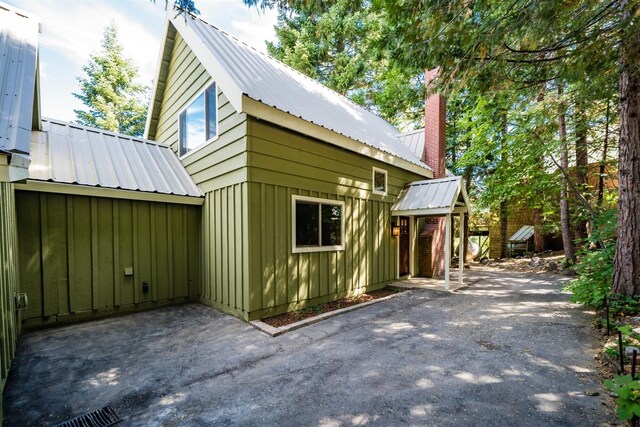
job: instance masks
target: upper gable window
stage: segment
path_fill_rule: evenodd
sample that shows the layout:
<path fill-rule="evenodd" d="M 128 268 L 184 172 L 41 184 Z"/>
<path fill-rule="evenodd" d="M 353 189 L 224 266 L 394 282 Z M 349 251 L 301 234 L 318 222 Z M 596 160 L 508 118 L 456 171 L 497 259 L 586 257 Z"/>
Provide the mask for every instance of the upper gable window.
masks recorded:
<path fill-rule="evenodd" d="M 217 94 L 215 83 L 199 95 L 184 109 L 180 115 L 179 123 L 180 131 L 180 157 L 203 145 L 217 136 Z"/>
<path fill-rule="evenodd" d="M 374 194 L 385 195 L 387 194 L 387 171 L 379 168 L 373 167 L 372 186 Z"/>

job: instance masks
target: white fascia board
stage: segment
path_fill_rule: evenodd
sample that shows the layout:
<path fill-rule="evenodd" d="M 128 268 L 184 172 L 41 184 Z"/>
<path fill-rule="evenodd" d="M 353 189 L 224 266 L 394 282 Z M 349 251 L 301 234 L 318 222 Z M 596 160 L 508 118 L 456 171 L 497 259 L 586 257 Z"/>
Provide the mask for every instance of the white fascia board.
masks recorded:
<path fill-rule="evenodd" d="M 168 194 L 126 190 L 110 188 L 86 186 L 74 184 L 58 183 L 33 180 L 28 180 L 26 184 L 16 184 L 15 189 L 17 190 L 85 196 L 140 201 L 180 204 L 187 205 L 203 205 L 205 198 L 203 197 L 184 196 Z"/>
<path fill-rule="evenodd" d="M 237 112 L 242 112 L 242 103 L 243 93 L 231 76 L 225 69 L 199 36 L 195 34 L 188 24 L 190 20 L 197 19 L 187 15 L 186 20 L 184 14 L 180 14 L 169 18 L 171 23 L 176 29 L 178 33 L 182 36 L 189 47 L 227 98 Z"/>
<path fill-rule="evenodd" d="M 158 97 L 157 93 L 160 77 L 162 71 L 163 61 L 170 61 L 171 52 L 165 52 L 170 23 L 168 13 L 164 25 L 162 41 L 158 55 L 158 59 L 156 67 L 155 77 L 153 84 L 149 105 L 146 118 L 145 128 L 143 136 L 147 140 L 149 134 L 151 121 L 155 110 L 155 101 Z"/>
<path fill-rule="evenodd" d="M 289 129 L 348 150 L 400 168 L 428 178 L 433 178 L 433 172 L 425 167 L 420 166 L 373 147 L 354 140 L 330 130 L 262 103 L 244 95 L 242 98 L 242 106 L 241 111 L 248 115 Z"/>

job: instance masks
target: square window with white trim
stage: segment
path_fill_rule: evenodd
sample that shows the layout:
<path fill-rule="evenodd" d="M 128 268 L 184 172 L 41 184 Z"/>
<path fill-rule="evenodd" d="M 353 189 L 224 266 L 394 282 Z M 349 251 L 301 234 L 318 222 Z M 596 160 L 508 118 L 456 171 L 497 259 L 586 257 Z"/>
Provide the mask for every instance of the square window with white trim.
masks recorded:
<path fill-rule="evenodd" d="M 181 113 L 179 119 L 179 155 L 183 156 L 213 140 L 217 135 L 218 131 L 217 126 L 217 95 L 216 84 L 214 83 L 196 97 Z"/>
<path fill-rule="evenodd" d="M 293 196 L 292 200 L 293 252 L 308 252 L 344 250 L 344 202 L 335 200 L 323 199 L 301 196 Z"/>
<path fill-rule="evenodd" d="M 379 168 L 373 167 L 372 178 L 372 186 L 374 194 L 385 195 L 387 194 L 387 171 Z"/>

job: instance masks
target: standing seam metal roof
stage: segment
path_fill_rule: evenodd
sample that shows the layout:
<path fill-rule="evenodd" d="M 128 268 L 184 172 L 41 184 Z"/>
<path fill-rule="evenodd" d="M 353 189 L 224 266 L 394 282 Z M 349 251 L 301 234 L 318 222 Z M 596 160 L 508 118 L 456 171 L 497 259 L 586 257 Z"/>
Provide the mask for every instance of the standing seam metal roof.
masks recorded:
<path fill-rule="evenodd" d="M 412 211 L 423 210 L 427 215 L 429 210 L 446 209 L 453 209 L 462 189 L 462 177 L 448 177 L 437 179 L 413 182 L 402 190 L 391 209 L 392 212 L 397 211 Z"/>
<path fill-rule="evenodd" d="M 142 139 L 49 119 L 43 119 L 43 131 L 32 131 L 31 150 L 32 160 L 29 170 L 29 179 L 69 184 L 196 197 L 202 197 L 203 194 L 169 146 Z"/>
<path fill-rule="evenodd" d="M 28 154 L 30 137 L 33 122 L 34 98 L 37 70 L 37 59 L 39 22 L 25 13 L 1 2 L 0 5 L 0 151 Z"/>
<path fill-rule="evenodd" d="M 252 99 L 357 141 L 393 155 L 425 169 L 429 169 L 411 150 L 398 141 L 397 135 L 400 133 L 394 126 L 340 94 L 328 88 L 277 60 L 247 45 L 198 17 L 180 15 L 169 19 L 177 26 L 191 31 L 204 46 L 225 73 L 244 95 Z M 187 19 L 186 26 L 178 21 Z M 206 66 L 207 60 L 199 59 Z M 221 86 L 222 91 L 230 89 Z M 219 76 L 211 75 L 215 79 Z"/>

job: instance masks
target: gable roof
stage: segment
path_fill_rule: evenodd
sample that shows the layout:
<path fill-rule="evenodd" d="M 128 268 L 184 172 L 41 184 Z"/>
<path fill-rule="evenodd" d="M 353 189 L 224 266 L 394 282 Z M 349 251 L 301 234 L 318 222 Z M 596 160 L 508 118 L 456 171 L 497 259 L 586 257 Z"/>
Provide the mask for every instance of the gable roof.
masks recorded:
<path fill-rule="evenodd" d="M 202 197 L 202 193 L 170 147 L 151 141 L 78 125 L 43 118 L 42 124 L 43 132 L 33 131 L 31 146 L 32 160 L 29 170 L 29 180 L 144 192 L 181 196 Z"/>
<path fill-rule="evenodd" d="M 17 170 L 15 180 L 24 179 L 29 162 L 30 131 L 40 127 L 40 118 L 38 94 L 38 39 L 40 28 L 38 20 L 25 12 L 4 3 L 0 3 L 0 66 L 0 152 L 10 153 L 11 157 L 10 164 L 12 170 L 10 176 Z"/>
<path fill-rule="evenodd" d="M 201 19 L 184 13 L 174 16 L 175 12 L 168 15 L 162 54 L 159 64 L 154 95 L 148 120 L 146 136 L 154 138 L 164 85 L 176 32 L 180 34 L 207 71 L 215 80 L 236 110 L 277 124 L 353 151 L 399 166 L 426 177 L 432 177 L 430 169 L 409 149 L 398 141 L 397 136 L 400 132 L 389 123 L 343 96 L 275 59 L 258 51 Z"/>
<path fill-rule="evenodd" d="M 413 182 L 405 187 L 398 196 L 394 204 L 391 209 L 392 215 L 441 215 L 454 212 L 457 207 L 466 211 L 470 205 L 461 177 L 454 176 L 444 178 L 420 181 Z"/>

